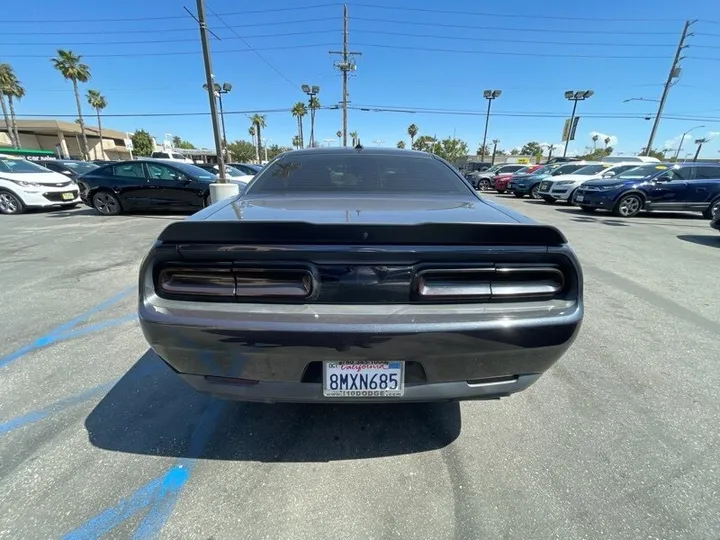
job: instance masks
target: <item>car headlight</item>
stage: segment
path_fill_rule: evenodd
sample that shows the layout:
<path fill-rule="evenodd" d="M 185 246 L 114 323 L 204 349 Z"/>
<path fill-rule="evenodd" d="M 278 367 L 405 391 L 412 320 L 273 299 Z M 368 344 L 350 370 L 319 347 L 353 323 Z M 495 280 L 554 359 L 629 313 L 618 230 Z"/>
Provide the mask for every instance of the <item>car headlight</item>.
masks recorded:
<path fill-rule="evenodd" d="M 42 187 L 42 184 L 24 181 L 19 180 L 7 179 L 10 181 L 20 186 L 25 187 Z"/>
<path fill-rule="evenodd" d="M 603 191 L 606 191 L 618 189 L 618 188 L 622 187 L 623 184 L 613 184 L 615 185 L 610 185 L 602 186 L 599 188 Z"/>
<path fill-rule="evenodd" d="M 558 181 L 554 183 L 557 185 L 566 185 L 571 184 L 574 182 L 572 181 Z"/>

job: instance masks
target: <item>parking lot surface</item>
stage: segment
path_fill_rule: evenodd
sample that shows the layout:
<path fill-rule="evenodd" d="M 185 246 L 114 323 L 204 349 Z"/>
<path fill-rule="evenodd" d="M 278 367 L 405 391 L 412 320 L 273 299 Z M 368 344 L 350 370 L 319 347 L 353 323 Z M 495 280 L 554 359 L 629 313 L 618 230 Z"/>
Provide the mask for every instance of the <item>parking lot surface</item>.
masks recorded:
<path fill-rule="evenodd" d="M 88 209 L 33 213 L 3 218 L 0 247 L 3 282 L 0 354 L 0 538 L 90 538 L 315 539 L 324 538 L 407 539 L 552 538 L 717 539 L 720 529 L 720 392 L 720 319 L 717 280 L 720 238 L 699 215 L 667 214 L 621 219 L 604 213 L 586 214 L 567 206 L 489 195 L 493 199 L 562 230 L 576 249 L 585 273 L 587 312 L 581 334 L 567 355 L 526 392 L 498 401 L 416 406 L 333 406 L 245 404 L 217 401 L 194 393 L 148 350 L 135 318 L 136 272 L 141 259 L 159 231 L 179 215 L 99 217 Z"/>

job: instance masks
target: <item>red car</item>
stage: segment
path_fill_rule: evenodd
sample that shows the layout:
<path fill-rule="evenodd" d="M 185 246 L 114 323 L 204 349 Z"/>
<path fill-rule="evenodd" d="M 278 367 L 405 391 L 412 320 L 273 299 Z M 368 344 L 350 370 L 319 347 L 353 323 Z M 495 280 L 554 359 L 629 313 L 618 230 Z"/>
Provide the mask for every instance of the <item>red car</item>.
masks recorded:
<path fill-rule="evenodd" d="M 542 165 L 537 164 L 533 165 L 530 165 L 519 170 L 514 173 L 504 174 L 497 175 L 494 179 L 494 186 L 496 191 L 501 194 L 505 192 L 507 188 L 507 185 L 512 177 L 512 176 L 516 175 L 525 174 L 530 174 L 541 167 Z"/>

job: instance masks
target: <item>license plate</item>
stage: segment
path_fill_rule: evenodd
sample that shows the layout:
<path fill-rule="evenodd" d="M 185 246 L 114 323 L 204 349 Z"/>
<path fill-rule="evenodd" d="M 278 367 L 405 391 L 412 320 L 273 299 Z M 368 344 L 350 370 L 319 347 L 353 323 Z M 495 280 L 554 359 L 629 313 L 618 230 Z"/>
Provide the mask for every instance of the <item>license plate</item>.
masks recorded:
<path fill-rule="evenodd" d="M 404 393 L 404 361 L 379 361 L 377 362 L 324 362 L 324 373 L 323 394 L 327 397 L 358 397 L 362 398 L 385 397 L 401 397 Z"/>
<path fill-rule="evenodd" d="M 575 200 L 578 202 L 582 202 L 584 199 L 584 195 L 578 194 L 577 196 L 576 194 Z"/>
<path fill-rule="evenodd" d="M 76 196 L 72 193 L 62 193 L 61 197 L 62 197 L 63 200 L 73 200 L 75 197 Z"/>
<path fill-rule="evenodd" d="M 542 182 L 544 183 L 541 183 L 540 188 L 541 190 L 545 190 L 548 189 L 549 185 L 550 184 L 546 182 Z"/>

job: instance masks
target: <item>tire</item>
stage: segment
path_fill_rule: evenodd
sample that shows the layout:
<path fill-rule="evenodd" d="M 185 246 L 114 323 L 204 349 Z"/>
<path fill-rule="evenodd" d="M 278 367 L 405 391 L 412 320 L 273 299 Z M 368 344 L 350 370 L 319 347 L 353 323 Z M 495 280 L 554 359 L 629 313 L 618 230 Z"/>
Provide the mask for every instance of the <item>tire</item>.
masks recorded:
<path fill-rule="evenodd" d="M 498 189 L 496 190 L 498 194 L 504 194 L 506 190 L 502 189 Z"/>
<path fill-rule="evenodd" d="M 577 189 L 573 190 L 568 197 L 567 201 L 566 201 L 568 205 L 574 205 L 576 204 L 574 201 L 576 195 Z"/>
<path fill-rule="evenodd" d="M 202 208 L 206 208 L 212 204 L 211 198 L 210 194 L 209 194 L 205 196 L 203 200 Z"/>
<path fill-rule="evenodd" d="M 98 191 L 92 197 L 92 206 L 99 214 L 108 216 L 121 214 L 122 208 L 120 202 L 115 195 L 108 191 Z"/>
<path fill-rule="evenodd" d="M 542 198 L 546 203 L 553 204 L 558 200 L 550 196 L 542 196 Z"/>
<path fill-rule="evenodd" d="M 720 199 L 715 199 L 710 205 L 702 214 L 703 218 L 708 219 L 713 219 L 718 212 L 720 212 Z"/>
<path fill-rule="evenodd" d="M 533 199 L 540 199 L 541 197 L 538 192 L 540 184 L 539 183 L 531 187 L 530 193 L 530 197 Z"/>
<path fill-rule="evenodd" d="M 490 180 L 486 178 L 480 178 L 477 182 L 476 186 L 476 190 L 483 191 L 489 191 L 493 188 L 492 187 Z"/>
<path fill-rule="evenodd" d="M 612 211 L 613 215 L 620 217 L 634 217 L 643 209 L 644 202 L 641 196 L 635 193 L 631 193 L 621 197 L 615 205 Z"/>
<path fill-rule="evenodd" d="M 597 208 L 586 206 L 580 206 L 580 209 L 584 212 L 589 213 L 593 213 L 596 209 Z"/>
<path fill-rule="evenodd" d="M 513 195 L 517 198 L 523 198 L 524 196 L 524 194 L 523 193 L 513 192 Z"/>
<path fill-rule="evenodd" d="M 0 214 L 15 215 L 24 213 L 26 209 L 25 205 L 19 197 L 9 191 L 0 190 Z"/>

